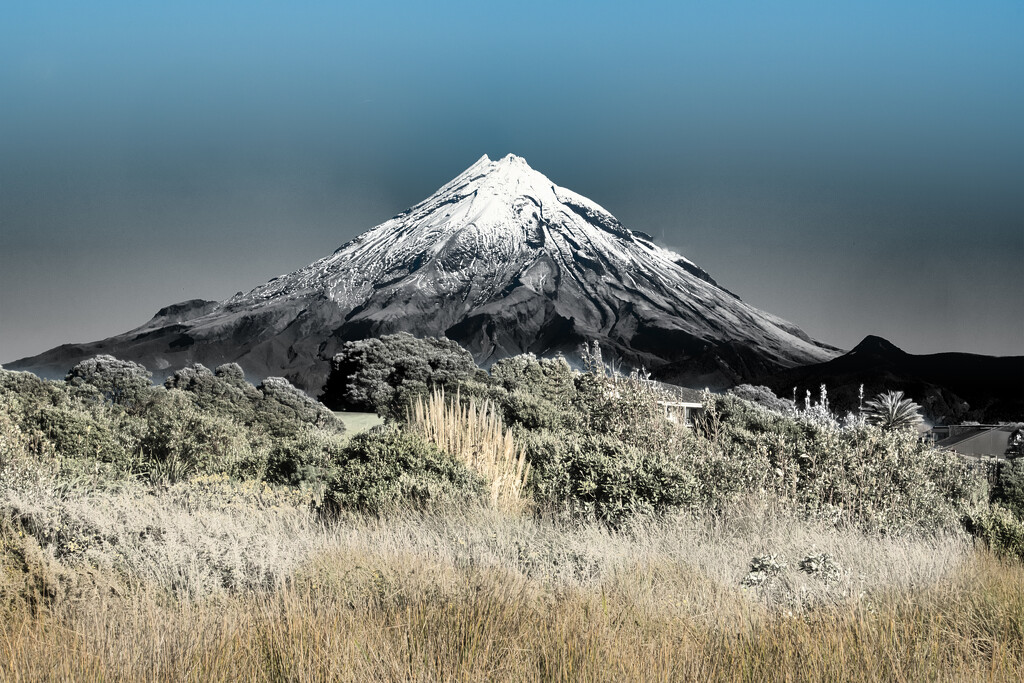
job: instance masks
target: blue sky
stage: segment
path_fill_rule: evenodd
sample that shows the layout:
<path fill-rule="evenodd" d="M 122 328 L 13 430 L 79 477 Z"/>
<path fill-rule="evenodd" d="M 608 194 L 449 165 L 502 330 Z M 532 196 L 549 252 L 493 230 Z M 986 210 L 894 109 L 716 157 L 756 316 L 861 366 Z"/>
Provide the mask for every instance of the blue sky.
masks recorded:
<path fill-rule="evenodd" d="M 163 305 L 192 297 L 220 299 L 305 264 L 423 198 L 482 155 L 519 154 L 552 179 L 603 204 L 628 226 L 648 232 L 695 261 L 745 300 L 795 322 L 820 339 L 848 348 L 867 334 L 878 334 L 915 353 L 955 350 L 1024 355 L 1024 40 L 1024 2 L 366 3 L 8 3 L 0 11 L 0 362 L 63 343 L 101 338 L 140 324 Z"/>

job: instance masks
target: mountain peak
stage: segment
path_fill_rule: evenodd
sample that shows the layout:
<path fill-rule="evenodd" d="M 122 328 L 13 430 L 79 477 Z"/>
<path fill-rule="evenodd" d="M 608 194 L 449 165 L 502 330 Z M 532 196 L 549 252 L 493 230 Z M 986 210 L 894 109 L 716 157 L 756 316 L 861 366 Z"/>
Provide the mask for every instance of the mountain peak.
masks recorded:
<path fill-rule="evenodd" d="M 485 172 L 489 175 L 499 175 L 513 177 L 539 177 L 546 184 L 552 184 L 550 180 L 541 173 L 532 168 L 524 158 L 511 153 L 495 161 L 491 161 L 489 167 Z"/>
<path fill-rule="evenodd" d="M 523 157 L 511 153 L 497 160 L 492 160 L 485 153 L 479 159 L 425 200 L 413 207 L 410 211 L 415 212 L 432 205 L 444 206 L 471 197 L 478 207 L 495 199 L 504 204 L 508 204 L 517 196 L 529 197 L 539 205 L 545 202 L 549 203 L 555 198 L 553 193 L 554 183 L 541 173 L 532 168 Z"/>
<path fill-rule="evenodd" d="M 499 166 L 507 166 L 514 165 L 526 168 L 532 170 L 527 162 L 524 158 L 512 153 L 511 152 L 496 162 Z"/>
<path fill-rule="evenodd" d="M 513 153 L 510 153 L 499 159 L 493 160 L 485 153 L 466 169 L 460 176 L 470 173 L 476 174 L 494 172 L 492 171 L 513 167 L 529 171 L 533 171 L 526 159 Z"/>

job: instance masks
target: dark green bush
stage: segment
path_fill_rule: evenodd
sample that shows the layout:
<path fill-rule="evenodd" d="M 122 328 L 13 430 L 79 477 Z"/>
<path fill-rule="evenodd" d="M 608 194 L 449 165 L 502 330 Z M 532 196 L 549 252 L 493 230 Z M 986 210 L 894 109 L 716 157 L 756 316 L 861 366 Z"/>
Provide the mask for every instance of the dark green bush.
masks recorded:
<path fill-rule="evenodd" d="M 178 389 L 187 393 L 195 405 L 202 410 L 233 419 L 243 424 L 252 424 L 255 419 L 255 407 L 262 398 L 261 393 L 251 384 L 245 381 L 242 369 L 236 364 L 223 365 L 212 371 L 200 364 L 195 364 L 175 372 L 165 380 L 165 388 L 170 389 Z"/>
<path fill-rule="evenodd" d="M 562 408 L 543 398 L 521 389 L 502 395 L 498 403 L 502 410 L 506 424 L 519 427 L 528 431 L 545 430 L 562 431 L 567 430 L 580 421 L 568 410 Z"/>
<path fill-rule="evenodd" d="M 560 434 L 545 431 L 529 434 L 526 441 L 527 456 L 532 468 L 532 484 L 534 497 L 541 506 L 552 511 L 617 523 L 631 516 L 657 514 L 674 507 L 690 505 L 696 500 L 697 483 L 689 473 L 670 459 L 633 448 L 610 436 L 594 435 Z"/>
<path fill-rule="evenodd" d="M 576 394 L 575 375 L 567 362 L 561 355 L 555 358 L 539 359 L 534 354 L 522 354 L 516 356 L 499 360 L 490 367 L 490 374 L 493 382 L 511 393 L 527 394 L 544 401 L 564 410 L 571 406 Z"/>
<path fill-rule="evenodd" d="M 410 399 L 434 386 L 445 388 L 454 394 L 460 383 L 476 378 L 479 371 L 471 355 L 455 342 L 444 338 L 416 338 L 406 332 L 378 338 L 347 342 L 342 351 L 334 356 L 330 375 L 322 399 L 330 408 L 376 412 L 382 415 L 401 418 Z"/>
<path fill-rule="evenodd" d="M 859 422 L 841 424 L 818 411 L 790 416 L 779 415 L 732 396 L 709 397 L 705 414 L 696 431 L 697 443 L 679 454 L 702 483 L 702 506 L 714 508 L 730 498 L 750 493 L 772 496 L 808 516 L 830 522 L 852 524 L 865 529 L 895 532 L 910 529 L 935 529 L 953 525 L 976 494 L 978 482 L 960 455 L 934 450 L 910 431 L 890 431 Z"/>
<path fill-rule="evenodd" d="M 705 399 L 713 410 L 705 411 L 704 418 L 698 419 L 695 427 L 697 432 L 703 436 L 712 439 L 720 436 L 736 441 L 751 440 L 760 435 L 770 434 L 782 436 L 789 440 L 794 441 L 810 438 L 821 428 L 812 420 L 802 420 L 797 412 L 788 413 L 777 411 L 730 392 L 724 395 L 706 394 Z M 713 433 L 714 429 L 722 433 Z"/>
<path fill-rule="evenodd" d="M 284 378 L 276 377 L 266 378 L 257 388 L 248 383 L 240 366 L 232 363 L 223 365 L 212 371 L 198 363 L 177 371 L 165 381 L 165 388 L 184 391 L 199 410 L 232 420 L 244 425 L 265 430 L 274 437 L 291 438 L 309 426 L 344 432 L 344 425 L 326 407 L 294 386 Z"/>
<path fill-rule="evenodd" d="M 246 428 L 231 419 L 197 409 L 186 393 L 176 389 L 159 392 L 148 405 L 145 412 L 146 430 L 139 443 L 139 454 L 135 470 L 163 483 L 169 484 L 194 474 L 228 473 L 234 474 L 239 464 L 251 460 L 252 445 L 249 440 L 250 433 Z"/>
<path fill-rule="evenodd" d="M 255 405 L 255 419 L 273 434 L 283 436 L 296 433 L 301 428 L 307 426 L 332 429 L 341 434 L 344 430 L 344 424 L 321 403 L 312 398 L 283 378 L 277 377 L 266 378 L 257 388 L 263 397 Z"/>
<path fill-rule="evenodd" d="M 341 454 L 329 475 L 324 502 L 326 510 L 354 510 L 378 513 L 403 503 L 424 509 L 446 503 L 458 503 L 479 499 L 483 492 L 483 482 L 463 464 L 416 435 L 394 426 L 376 428 L 355 436 Z"/>
<path fill-rule="evenodd" d="M 45 381 L 27 373 L 0 372 L 0 402 L 38 454 L 58 454 L 63 472 L 100 471 L 100 462 L 105 477 L 144 476 L 165 485 L 195 474 L 218 473 L 293 482 L 321 476 L 326 462 L 331 462 L 338 449 L 327 434 L 337 437 L 343 430 L 343 424 L 322 406 L 283 380 L 267 380 L 260 390 L 247 383 L 237 365 L 223 366 L 214 373 L 198 364 L 177 372 L 166 382 L 169 388 L 155 387 L 134 395 L 130 407 L 107 400 L 99 388 L 83 380 L 75 383 Z M 104 369 L 89 376 L 104 376 Z"/>
<path fill-rule="evenodd" d="M 589 372 L 577 374 L 574 378 L 575 392 L 567 418 L 567 424 L 578 433 L 609 436 L 635 448 L 654 453 L 668 454 L 675 450 L 674 442 L 680 433 L 679 425 L 669 420 L 658 400 L 673 400 L 670 396 L 661 391 L 657 386 L 647 383 L 635 375 L 627 377 L 617 376 L 609 377 Z"/>
<path fill-rule="evenodd" d="M 47 405 L 36 405 L 25 412 L 23 424 L 31 431 L 36 429 L 51 445 L 54 452 L 65 458 L 91 460 L 115 464 L 126 471 L 131 470 L 131 464 L 136 454 L 138 441 L 146 428 L 144 421 L 121 412 L 94 410 L 70 402 L 59 406 Z"/>
<path fill-rule="evenodd" d="M 1024 424 L 1018 423 L 1015 425 L 1011 425 L 1012 431 L 1008 439 L 1007 449 L 1004 456 L 1012 460 L 1020 458 L 1024 458 Z"/>
<path fill-rule="evenodd" d="M 779 398 L 772 390 L 767 387 L 759 385 L 742 384 L 728 390 L 727 393 L 776 413 L 784 415 L 795 415 L 796 407 L 793 401 L 789 399 Z"/>
<path fill-rule="evenodd" d="M 261 477 L 270 483 L 297 485 L 320 482 L 335 464 L 344 460 L 346 440 L 335 431 L 311 428 L 307 428 L 291 436 L 274 438 L 269 440 L 268 452 Z"/>
<path fill-rule="evenodd" d="M 136 409 L 143 403 L 152 389 L 151 374 L 143 365 L 130 361 L 120 360 L 108 355 L 98 355 L 82 361 L 73 367 L 66 376 L 66 382 L 72 386 L 89 385 L 96 388 L 106 400 L 129 409 Z"/>
<path fill-rule="evenodd" d="M 1018 457 L 1011 460 L 1000 462 L 997 467 L 994 485 L 992 491 L 992 501 L 1010 510 L 1020 518 L 1024 519 L 1024 457 Z"/>
<path fill-rule="evenodd" d="M 67 403 L 71 395 L 65 382 L 56 382 L 44 380 L 29 372 L 11 371 L 0 369 L 0 396 L 19 401 L 26 405 L 58 405 Z M 89 385 L 82 393 L 91 395 L 94 399 L 98 398 L 98 391 Z"/>
<path fill-rule="evenodd" d="M 735 395 L 705 396 L 706 411 L 692 430 L 670 419 L 658 401 L 673 398 L 639 377 L 608 376 L 596 366 L 588 373 L 572 372 L 563 360 L 540 360 L 528 355 L 498 361 L 489 376 L 476 368 L 468 354 L 448 340 L 417 340 L 408 335 L 351 344 L 347 361 L 359 366 L 338 386 L 386 415 L 405 417 L 404 401 L 434 383 L 447 388 L 451 397 L 493 401 L 525 451 L 532 467 L 530 486 L 539 508 L 619 523 L 632 515 L 657 514 L 680 506 L 699 511 L 721 511 L 740 499 L 756 496 L 821 521 L 892 533 L 908 530 L 933 530 L 955 524 L 978 496 L 974 480 L 960 456 L 933 450 L 908 431 L 887 432 L 853 418 L 839 423 L 823 406 L 799 412 L 767 409 Z M 461 464 L 396 426 L 358 436 L 346 445 L 333 414 L 282 379 L 272 378 L 253 388 L 237 365 L 223 365 L 213 372 L 198 364 L 174 373 L 163 388 L 144 389 L 138 368 L 105 362 L 80 367 L 71 382 L 48 382 L 28 374 L 0 371 L 0 408 L 25 453 L 60 456 L 62 472 L 92 472 L 112 477 L 145 476 L 164 484 L 198 473 L 221 473 L 292 485 L 324 487 L 326 508 L 378 511 L 404 502 L 421 507 L 478 496 L 480 482 Z M 993 480 L 992 499 L 1020 513 L 1024 491 L 1024 464 L 1004 465 Z M 112 393 L 118 382 L 140 391 Z M 768 400 L 754 387 L 749 397 Z"/>
<path fill-rule="evenodd" d="M 123 407 L 107 402 L 97 388 L 85 383 L 73 386 L 61 381 L 43 380 L 29 373 L 0 371 L 0 398 L 5 410 L 16 422 L 24 433 L 30 435 L 31 448 L 37 455 L 46 452 L 58 453 L 64 464 L 70 465 L 77 460 L 110 463 L 127 472 L 136 453 L 139 438 L 145 431 L 145 422 L 136 416 L 128 414 Z"/>
<path fill-rule="evenodd" d="M 1024 562 L 1024 523 L 1011 512 L 998 506 L 969 514 L 964 516 L 964 524 L 967 531 L 987 546 L 991 551 L 1000 556 L 1015 558 Z"/>

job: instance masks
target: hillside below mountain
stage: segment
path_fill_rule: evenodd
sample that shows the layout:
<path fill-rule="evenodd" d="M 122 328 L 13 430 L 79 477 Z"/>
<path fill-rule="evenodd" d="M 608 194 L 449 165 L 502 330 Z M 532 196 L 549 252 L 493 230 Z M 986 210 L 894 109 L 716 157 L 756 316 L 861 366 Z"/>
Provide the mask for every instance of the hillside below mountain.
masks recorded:
<path fill-rule="evenodd" d="M 1024 356 L 993 357 L 966 353 L 909 354 L 879 336 L 868 336 L 851 351 L 826 362 L 788 369 L 764 378 L 763 383 L 783 398 L 792 398 L 795 390 L 797 400 L 802 401 L 807 391 L 817 400 L 820 386 L 826 384 L 830 406 L 839 414 L 857 409 L 859 388 L 862 384 L 867 398 L 888 390 L 900 390 L 921 405 L 927 420 L 937 424 L 950 424 L 968 420 L 991 422 L 1024 420 Z"/>

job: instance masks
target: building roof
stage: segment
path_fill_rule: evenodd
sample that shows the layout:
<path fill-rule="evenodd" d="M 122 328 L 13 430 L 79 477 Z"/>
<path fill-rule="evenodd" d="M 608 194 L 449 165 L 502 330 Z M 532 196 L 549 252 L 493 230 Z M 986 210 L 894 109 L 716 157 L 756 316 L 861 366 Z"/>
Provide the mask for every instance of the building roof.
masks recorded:
<path fill-rule="evenodd" d="M 965 455 L 996 457 L 1004 457 L 1007 451 L 1012 433 L 1016 430 L 1012 427 L 1001 427 L 979 426 L 965 432 L 937 441 L 936 446 L 941 449 L 953 451 Z"/>

